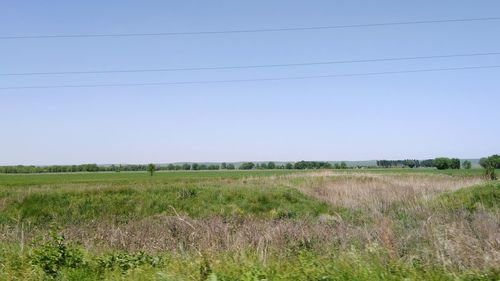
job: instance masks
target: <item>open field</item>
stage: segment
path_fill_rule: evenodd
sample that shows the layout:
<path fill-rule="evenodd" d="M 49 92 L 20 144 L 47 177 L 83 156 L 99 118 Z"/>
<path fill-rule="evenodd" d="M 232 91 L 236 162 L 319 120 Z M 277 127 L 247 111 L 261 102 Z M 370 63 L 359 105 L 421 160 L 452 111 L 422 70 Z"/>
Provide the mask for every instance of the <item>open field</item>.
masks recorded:
<path fill-rule="evenodd" d="M 245 171 L 160 172 L 151 177 L 144 172 L 0 175 L 0 280 L 43 280 L 48 279 L 71 280 L 500 280 L 500 181 L 484 181 L 481 169 L 439 171 L 432 169 L 368 169 L 364 170 L 337 170 L 291 171 L 281 170 Z"/>

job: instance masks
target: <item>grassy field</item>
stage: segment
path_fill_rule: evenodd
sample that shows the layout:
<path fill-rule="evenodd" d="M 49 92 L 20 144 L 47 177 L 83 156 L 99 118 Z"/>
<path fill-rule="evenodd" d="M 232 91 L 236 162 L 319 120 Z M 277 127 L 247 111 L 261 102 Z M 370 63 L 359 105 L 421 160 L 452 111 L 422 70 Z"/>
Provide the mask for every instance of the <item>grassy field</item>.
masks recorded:
<path fill-rule="evenodd" d="M 367 169 L 363 170 L 341 170 L 291 171 L 284 170 L 247 171 L 159 172 L 152 177 L 144 172 L 0 175 L 0 280 L 321 280 L 500 280 L 500 181 L 484 181 L 481 169 L 439 171 L 432 169 Z"/>

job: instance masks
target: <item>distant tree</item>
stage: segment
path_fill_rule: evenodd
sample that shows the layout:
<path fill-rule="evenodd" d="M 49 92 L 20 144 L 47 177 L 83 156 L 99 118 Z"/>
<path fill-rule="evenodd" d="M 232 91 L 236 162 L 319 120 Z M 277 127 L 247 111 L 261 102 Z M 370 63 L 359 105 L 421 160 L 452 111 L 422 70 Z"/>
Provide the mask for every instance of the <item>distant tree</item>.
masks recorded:
<path fill-rule="evenodd" d="M 228 163 L 226 167 L 227 169 L 228 170 L 235 170 L 235 168 L 234 164 L 230 163 L 229 164 Z"/>
<path fill-rule="evenodd" d="M 153 164 L 151 163 L 147 165 L 147 171 L 149 172 L 150 176 L 154 176 L 153 175 L 156 169 L 156 166 Z"/>
<path fill-rule="evenodd" d="M 456 158 L 452 158 L 451 160 L 450 158 L 450 168 L 453 169 L 460 169 L 460 160 Z"/>
<path fill-rule="evenodd" d="M 207 168 L 209 170 L 219 170 L 220 168 L 220 166 L 218 165 L 208 165 Z"/>
<path fill-rule="evenodd" d="M 275 169 L 276 168 L 276 164 L 274 162 L 270 162 L 267 164 L 267 168 L 270 169 Z"/>
<path fill-rule="evenodd" d="M 173 164 L 169 164 L 167 167 L 167 170 L 175 170 L 175 166 Z"/>
<path fill-rule="evenodd" d="M 433 166 L 440 170 L 442 170 L 450 168 L 451 161 L 449 158 L 443 157 L 438 157 L 440 158 L 435 158 L 433 161 Z"/>
<path fill-rule="evenodd" d="M 466 160 L 464 162 L 463 160 L 462 167 L 465 169 L 471 169 L 471 167 L 472 165 L 470 161 Z"/>
<path fill-rule="evenodd" d="M 500 169 L 500 155 L 492 155 L 490 156 L 485 158 L 481 158 L 479 162 L 480 165 L 484 168 L 490 167 L 494 167 L 496 169 Z"/>
<path fill-rule="evenodd" d="M 410 167 L 408 168 L 413 168 L 417 167 L 417 165 L 418 161 L 416 160 L 407 159 L 406 161 L 405 159 L 405 166 Z"/>
<path fill-rule="evenodd" d="M 340 164 L 340 169 L 347 169 L 347 165 L 345 161 L 344 163 L 343 160 Z"/>
<path fill-rule="evenodd" d="M 433 160 L 431 159 L 428 159 L 420 161 L 420 166 L 423 167 L 433 167 Z"/>
<path fill-rule="evenodd" d="M 221 169 L 227 169 L 227 165 L 224 161 L 222 164 L 221 162 Z"/>
<path fill-rule="evenodd" d="M 497 178 L 495 171 L 495 169 L 499 169 L 500 167 L 500 155 L 493 155 L 486 158 L 481 158 L 480 161 L 480 165 L 485 169 L 485 173 L 484 173 L 487 178 L 492 180 L 496 180 Z"/>
<path fill-rule="evenodd" d="M 186 163 L 182 165 L 182 169 L 185 170 L 190 170 L 191 169 L 191 165 L 190 165 Z"/>
<path fill-rule="evenodd" d="M 306 169 L 307 167 L 307 163 L 304 161 L 300 161 L 295 163 L 294 164 L 293 168 L 296 169 Z"/>
<path fill-rule="evenodd" d="M 291 163 L 289 162 L 285 164 L 285 169 L 293 169 L 294 167 L 295 166 Z"/>
<path fill-rule="evenodd" d="M 241 164 L 239 168 L 243 170 L 249 170 L 254 169 L 255 165 L 253 162 L 245 162 Z"/>

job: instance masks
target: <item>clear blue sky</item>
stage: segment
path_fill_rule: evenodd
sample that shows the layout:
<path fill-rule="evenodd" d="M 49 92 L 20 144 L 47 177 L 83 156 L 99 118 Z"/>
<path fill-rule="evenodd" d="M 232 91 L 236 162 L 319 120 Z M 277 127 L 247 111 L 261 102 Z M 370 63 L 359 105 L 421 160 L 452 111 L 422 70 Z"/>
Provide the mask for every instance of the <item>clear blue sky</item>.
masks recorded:
<path fill-rule="evenodd" d="M 189 161 L 332 160 L 351 160 L 449 157 L 474 158 L 500 152 L 500 68 L 432 73 L 421 73 L 380 76 L 217 84 L 130 87 L 0 90 L 0 165 L 23 164 L 134 163 Z M 489 52 L 500 52 L 500 21 L 272 33 L 157 37 L 0 40 L 0 73 L 191 67 L 284 63 Z M 123 1 L 29 1 L 3 0 L 0 4 L 0 36 L 63 34 L 166 32 L 294 27 L 500 16 L 500 1 L 289 1 Z M 64 76 L 0 76 L 0 87 L 21 86 L 216 80 L 354 73 L 500 64 L 500 56 L 496 56 L 259 69 Z"/>

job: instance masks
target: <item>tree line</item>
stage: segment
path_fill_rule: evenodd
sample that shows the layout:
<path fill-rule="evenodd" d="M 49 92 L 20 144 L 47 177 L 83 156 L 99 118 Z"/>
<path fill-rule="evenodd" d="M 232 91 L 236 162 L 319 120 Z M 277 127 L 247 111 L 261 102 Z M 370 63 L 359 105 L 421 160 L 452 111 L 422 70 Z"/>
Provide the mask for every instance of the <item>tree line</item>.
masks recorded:
<path fill-rule="evenodd" d="M 428 168 L 434 167 L 440 170 L 449 169 L 461 169 L 461 160 L 457 158 L 437 157 L 439 158 L 432 159 L 418 160 L 414 159 L 396 160 L 377 160 L 376 162 L 377 166 L 387 168 L 399 167 L 402 168 L 417 168 L 421 167 Z M 471 162 L 467 160 L 463 160 L 462 167 L 466 169 L 471 169 Z"/>
<path fill-rule="evenodd" d="M 407 159 L 403 160 L 377 160 L 375 164 L 379 167 L 389 168 L 394 167 L 407 167 L 411 168 L 426 167 L 433 167 L 433 159 L 420 160 L 412 159 Z"/>
<path fill-rule="evenodd" d="M 346 162 L 341 162 L 333 163 L 325 161 L 306 161 L 278 163 L 272 162 L 244 162 L 239 165 L 232 163 L 208 164 L 200 163 L 191 163 L 160 165 L 149 164 L 143 165 L 142 164 L 134 165 L 129 164 L 123 165 L 106 165 L 106 166 L 94 164 L 67 165 L 36 166 L 32 165 L 0 166 L 0 173 L 55 173 L 78 172 L 109 172 L 132 171 L 149 171 L 147 172 L 162 170 L 174 171 L 183 170 L 234 170 L 238 169 L 243 170 L 255 170 L 278 169 L 296 170 L 315 169 L 339 169 L 362 168 L 371 168 L 368 166 L 363 166 L 349 167 Z M 414 159 L 396 160 L 376 160 L 376 166 L 385 168 L 398 167 L 416 168 L 423 167 L 434 167 L 441 170 L 448 169 L 470 169 L 472 165 L 470 161 L 466 160 L 462 161 L 456 158 L 439 157 L 434 159 L 418 160 Z M 492 155 L 492 156 L 481 158 L 479 163 L 490 175 L 494 176 L 495 169 L 500 169 L 500 155 Z"/>
<path fill-rule="evenodd" d="M 190 170 L 194 171 L 201 170 L 255 170 L 278 169 L 330 169 L 334 168 L 339 169 L 348 169 L 348 165 L 344 162 L 332 164 L 330 162 L 308 161 L 291 162 L 282 164 L 277 164 L 273 161 L 264 163 L 245 162 L 237 166 L 233 163 L 208 164 L 198 163 L 171 164 L 165 165 L 143 164 L 133 165 L 128 164 L 124 165 L 101 165 L 93 164 L 71 165 L 61 165 L 39 166 L 30 165 L 28 166 L 23 165 L 9 166 L 0 166 L 0 173 L 55 173 L 78 172 L 109 172 L 132 171 L 150 171 L 152 168 L 154 171 L 165 170 L 169 171 Z"/>

